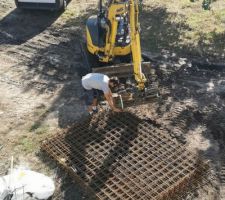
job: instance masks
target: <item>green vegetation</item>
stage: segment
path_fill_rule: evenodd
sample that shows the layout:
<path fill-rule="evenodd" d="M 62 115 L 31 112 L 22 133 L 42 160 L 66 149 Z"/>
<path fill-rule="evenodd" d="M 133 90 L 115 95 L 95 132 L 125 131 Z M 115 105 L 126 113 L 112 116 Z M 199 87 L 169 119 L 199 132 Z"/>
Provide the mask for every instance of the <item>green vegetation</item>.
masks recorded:
<path fill-rule="evenodd" d="M 38 143 L 36 142 L 35 141 L 33 137 L 31 137 L 23 136 L 19 138 L 18 141 L 17 145 L 14 147 L 16 148 L 16 152 L 18 151 L 19 153 L 19 151 L 24 153 L 25 154 L 34 152 L 38 149 L 37 146 L 38 148 Z"/>
<path fill-rule="evenodd" d="M 32 131 L 36 134 L 40 134 L 38 135 L 48 133 L 49 129 L 49 126 L 44 124 L 42 125 L 37 123 L 33 125 L 30 129 L 30 131 Z"/>
<path fill-rule="evenodd" d="M 224 59 L 225 49 L 225 0 L 219 0 L 211 2 L 211 10 L 206 10 L 202 9 L 202 1 L 198 0 L 193 2 L 189 0 L 173 0 L 175 1 L 164 0 L 166 1 L 158 0 L 153 1 L 148 0 L 144 2 L 143 9 L 141 13 L 140 19 L 142 31 L 141 35 L 143 48 L 152 52 L 159 52 L 163 49 L 166 49 L 184 56 L 194 56 L 211 57 L 220 60 Z"/>

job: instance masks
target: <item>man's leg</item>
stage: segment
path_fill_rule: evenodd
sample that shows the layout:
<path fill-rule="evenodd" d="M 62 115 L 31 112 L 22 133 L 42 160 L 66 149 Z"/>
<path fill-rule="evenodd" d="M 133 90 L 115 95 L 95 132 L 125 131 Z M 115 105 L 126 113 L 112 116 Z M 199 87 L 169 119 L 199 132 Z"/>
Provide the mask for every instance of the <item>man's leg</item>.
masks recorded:
<path fill-rule="evenodd" d="M 93 89 L 93 95 L 94 99 L 93 97 L 92 111 L 96 113 L 98 112 L 97 106 L 98 100 L 98 91 L 99 90 Z"/>
<path fill-rule="evenodd" d="M 97 104 L 97 98 L 94 97 L 93 99 L 92 106 L 95 106 L 96 108 Z"/>
<path fill-rule="evenodd" d="M 97 106 L 99 95 L 99 91 L 95 89 L 91 89 L 93 90 L 86 90 L 86 94 L 87 96 L 86 100 L 86 104 L 88 107 L 88 111 L 91 115 L 93 112 L 96 113 L 98 112 Z"/>
<path fill-rule="evenodd" d="M 88 107 L 88 111 L 90 114 L 94 111 L 92 111 L 92 107 L 94 102 L 94 94 L 93 90 L 85 90 L 85 96 L 86 94 L 85 102 Z"/>

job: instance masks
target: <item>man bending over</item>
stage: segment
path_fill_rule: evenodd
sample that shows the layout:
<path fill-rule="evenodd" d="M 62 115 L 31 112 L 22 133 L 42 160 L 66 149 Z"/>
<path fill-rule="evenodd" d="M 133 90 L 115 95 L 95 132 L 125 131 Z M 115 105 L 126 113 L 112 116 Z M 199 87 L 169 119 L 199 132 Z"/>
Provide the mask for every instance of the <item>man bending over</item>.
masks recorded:
<path fill-rule="evenodd" d="M 88 106 L 88 110 L 90 114 L 97 111 L 97 107 L 96 109 L 98 97 L 100 96 L 101 92 L 103 92 L 106 99 L 111 109 L 115 112 L 121 112 L 121 110 L 115 107 L 112 95 L 111 89 L 118 86 L 119 84 L 119 82 L 117 78 L 115 77 L 110 78 L 106 75 L 98 73 L 90 73 L 82 77 L 82 85 L 83 87 L 86 91 L 87 97 L 86 102 Z"/>

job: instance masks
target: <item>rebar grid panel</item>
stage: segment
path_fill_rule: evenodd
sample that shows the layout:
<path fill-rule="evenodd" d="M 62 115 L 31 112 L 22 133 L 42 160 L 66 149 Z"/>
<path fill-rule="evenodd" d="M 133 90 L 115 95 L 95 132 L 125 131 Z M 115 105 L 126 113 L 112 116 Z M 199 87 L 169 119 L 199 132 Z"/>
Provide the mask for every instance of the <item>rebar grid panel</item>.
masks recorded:
<path fill-rule="evenodd" d="M 199 180 L 206 169 L 204 163 L 200 161 L 197 156 L 187 151 L 184 146 L 175 140 L 162 128 L 148 119 L 141 118 L 130 112 L 126 112 L 117 114 L 103 113 L 81 123 L 75 125 L 64 132 L 44 141 L 41 148 L 61 164 L 70 174 L 90 191 L 95 194 L 97 199 L 127 199 L 125 200 L 148 199 L 175 199 L 177 194 L 188 189 L 188 185 L 194 181 Z"/>

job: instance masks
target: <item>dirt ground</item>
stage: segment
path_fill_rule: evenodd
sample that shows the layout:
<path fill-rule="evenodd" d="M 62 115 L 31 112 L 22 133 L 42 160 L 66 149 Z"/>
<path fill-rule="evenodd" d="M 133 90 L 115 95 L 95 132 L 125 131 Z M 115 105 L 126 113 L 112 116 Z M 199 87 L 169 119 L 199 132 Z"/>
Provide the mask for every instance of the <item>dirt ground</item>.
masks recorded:
<path fill-rule="evenodd" d="M 13 0 L 1 0 L 0 5 L 0 135 L 0 174 L 4 174 L 8 169 L 11 156 L 15 158 L 15 165 L 24 167 L 44 173 L 54 178 L 57 188 L 53 199 L 89 199 L 78 185 L 72 184 L 70 179 L 59 169 L 55 163 L 50 161 L 39 152 L 39 144 L 44 139 L 86 116 L 86 107 L 80 99 L 82 92 L 78 70 L 83 66 L 80 44 L 84 37 L 84 24 L 88 16 L 95 11 L 95 3 L 90 9 L 90 2 L 81 4 L 75 0 L 70 2 L 66 12 L 29 11 L 16 9 Z M 225 70 L 222 64 L 217 66 L 195 64 L 191 58 L 188 59 L 171 51 L 161 49 L 160 53 L 151 51 L 147 46 L 145 49 L 153 59 L 152 65 L 155 70 L 152 80 L 158 84 L 160 95 L 158 100 L 135 108 L 162 124 L 173 132 L 173 137 L 183 142 L 190 150 L 201 154 L 210 164 L 210 175 L 207 182 L 192 194 L 183 199 L 208 200 L 214 200 L 225 199 L 225 156 L 224 152 L 225 142 Z M 205 60 L 201 56 L 200 61 Z"/>

